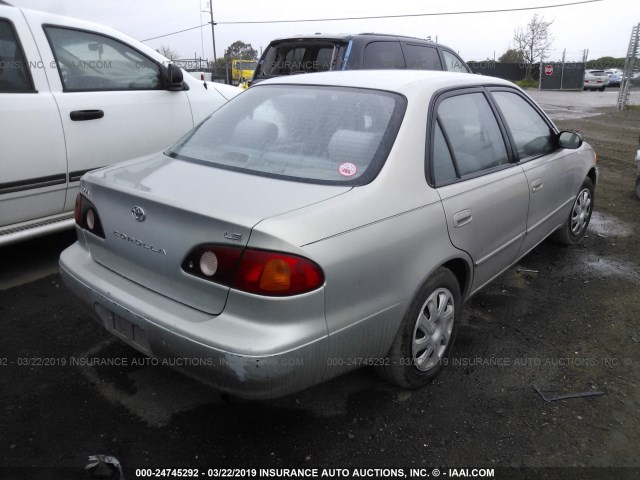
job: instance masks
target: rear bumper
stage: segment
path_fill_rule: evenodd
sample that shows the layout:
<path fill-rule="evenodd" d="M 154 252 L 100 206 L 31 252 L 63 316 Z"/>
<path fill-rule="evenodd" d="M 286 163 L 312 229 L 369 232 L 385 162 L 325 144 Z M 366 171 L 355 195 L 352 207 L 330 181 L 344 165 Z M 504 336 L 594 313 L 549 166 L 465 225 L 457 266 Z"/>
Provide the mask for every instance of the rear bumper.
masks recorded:
<path fill-rule="evenodd" d="M 193 309 L 147 289 L 94 262 L 89 253 L 81 244 L 76 243 L 64 251 L 60 258 L 60 271 L 64 282 L 81 300 L 94 319 L 110 332 L 144 354 L 164 360 L 162 363 L 226 392 L 241 397 L 258 399 L 278 397 L 301 390 L 322 381 L 327 363 L 327 328 L 324 316 L 324 289 L 290 299 L 269 299 L 231 291 L 224 312 L 215 316 Z"/>

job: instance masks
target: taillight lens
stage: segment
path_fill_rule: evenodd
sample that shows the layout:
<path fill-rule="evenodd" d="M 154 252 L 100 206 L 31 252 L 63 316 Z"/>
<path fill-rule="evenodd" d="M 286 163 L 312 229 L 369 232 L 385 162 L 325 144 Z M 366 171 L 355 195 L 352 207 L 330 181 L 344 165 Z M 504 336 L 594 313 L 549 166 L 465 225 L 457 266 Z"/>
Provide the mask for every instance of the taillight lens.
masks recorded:
<path fill-rule="evenodd" d="M 74 211 L 75 223 L 81 228 L 88 231 L 101 238 L 105 239 L 104 231 L 99 216 L 95 207 L 86 197 L 79 193 L 77 196 Z"/>
<path fill-rule="evenodd" d="M 305 293 L 319 288 L 324 282 L 324 275 L 320 267 L 310 260 L 300 256 L 277 252 L 245 248 L 244 252 L 240 247 L 214 246 L 199 247 L 190 253 L 182 264 L 183 270 L 192 275 L 236 289 L 255 294 L 270 296 L 289 296 Z"/>

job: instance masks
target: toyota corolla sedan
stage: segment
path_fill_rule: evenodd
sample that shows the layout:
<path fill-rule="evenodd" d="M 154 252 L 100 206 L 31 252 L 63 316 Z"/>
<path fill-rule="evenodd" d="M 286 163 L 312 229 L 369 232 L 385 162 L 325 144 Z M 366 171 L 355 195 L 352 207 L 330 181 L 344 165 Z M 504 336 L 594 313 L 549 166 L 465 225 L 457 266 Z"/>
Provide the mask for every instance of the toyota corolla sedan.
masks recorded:
<path fill-rule="evenodd" d="M 83 177 L 75 209 L 78 241 L 61 254 L 60 267 L 65 282 L 104 328 L 136 349 L 228 393 L 247 398 L 277 397 L 297 391 L 364 365 L 375 366 L 384 378 L 407 389 L 425 385 L 438 373 L 453 344 L 463 303 L 550 235 L 568 245 L 579 243 L 591 218 L 597 174 L 596 155 L 577 133 L 559 130 L 526 94 L 510 82 L 490 77 L 431 71 L 350 71 L 313 74 L 266 80 L 230 101 L 167 151 L 88 173 Z"/>

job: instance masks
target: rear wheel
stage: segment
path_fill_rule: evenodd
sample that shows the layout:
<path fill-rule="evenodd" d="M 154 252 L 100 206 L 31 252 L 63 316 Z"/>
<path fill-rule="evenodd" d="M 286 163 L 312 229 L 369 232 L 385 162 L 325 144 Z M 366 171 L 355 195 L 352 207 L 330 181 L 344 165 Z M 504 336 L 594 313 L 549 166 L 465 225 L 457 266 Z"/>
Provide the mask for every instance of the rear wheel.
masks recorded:
<path fill-rule="evenodd" d="M 594 188 L 592 180 L 586 177 L 575 200 L 566 223 L 553 234 L 552 238 L 558 242 L 565 245 L 576 245 L 583 237 L 590 220 L 593 209 L 594 201 Z"/>
<path fill-rule="evenodd" d="M 599 88 L 599 91 L 605 91 L 605 86 L 603 86 Z"/>
<path fill-rule="evenodd" d="M 387 364 L 377 369 L 385 380 L 405 388 L 418 388 L 429 383 L 441 370 L 455 339 L 461 306 L 461 295 L 458 281 L 450 270 L 441 267 L 423 284 L 407 311 L 387 356 Z"/>

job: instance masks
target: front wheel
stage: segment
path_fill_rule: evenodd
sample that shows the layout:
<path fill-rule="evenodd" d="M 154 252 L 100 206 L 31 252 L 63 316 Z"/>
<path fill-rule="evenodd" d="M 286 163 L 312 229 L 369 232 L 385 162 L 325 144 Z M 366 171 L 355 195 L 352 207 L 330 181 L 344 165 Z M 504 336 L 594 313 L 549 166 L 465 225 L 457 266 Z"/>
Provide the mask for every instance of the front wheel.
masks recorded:
<path fill-rule="evenodd" d="M 427 384 L 439 373 L 455 339 L 461 306 L 461 298 L 460 287 L 456 278 L 449 269 L 441 267 L 424 283 L 416 295 L 405 315 L 399 330 L 388 353 L 386 365 L 378 367 L 378 371 L 385 380 L 405 388 L 418 388 Z"/>
<path fill-rule="evenodd" d="M 566 223 L 553 234 L 552 238 L 558 242 L 565 245 L 575 245 L 582 239 L 584 235 L 592 214 L 594 203 L 594 188 L 593 183 L 590 178 L 586 178 L 583 183 L 579 192 L 575 200 Z"/>

